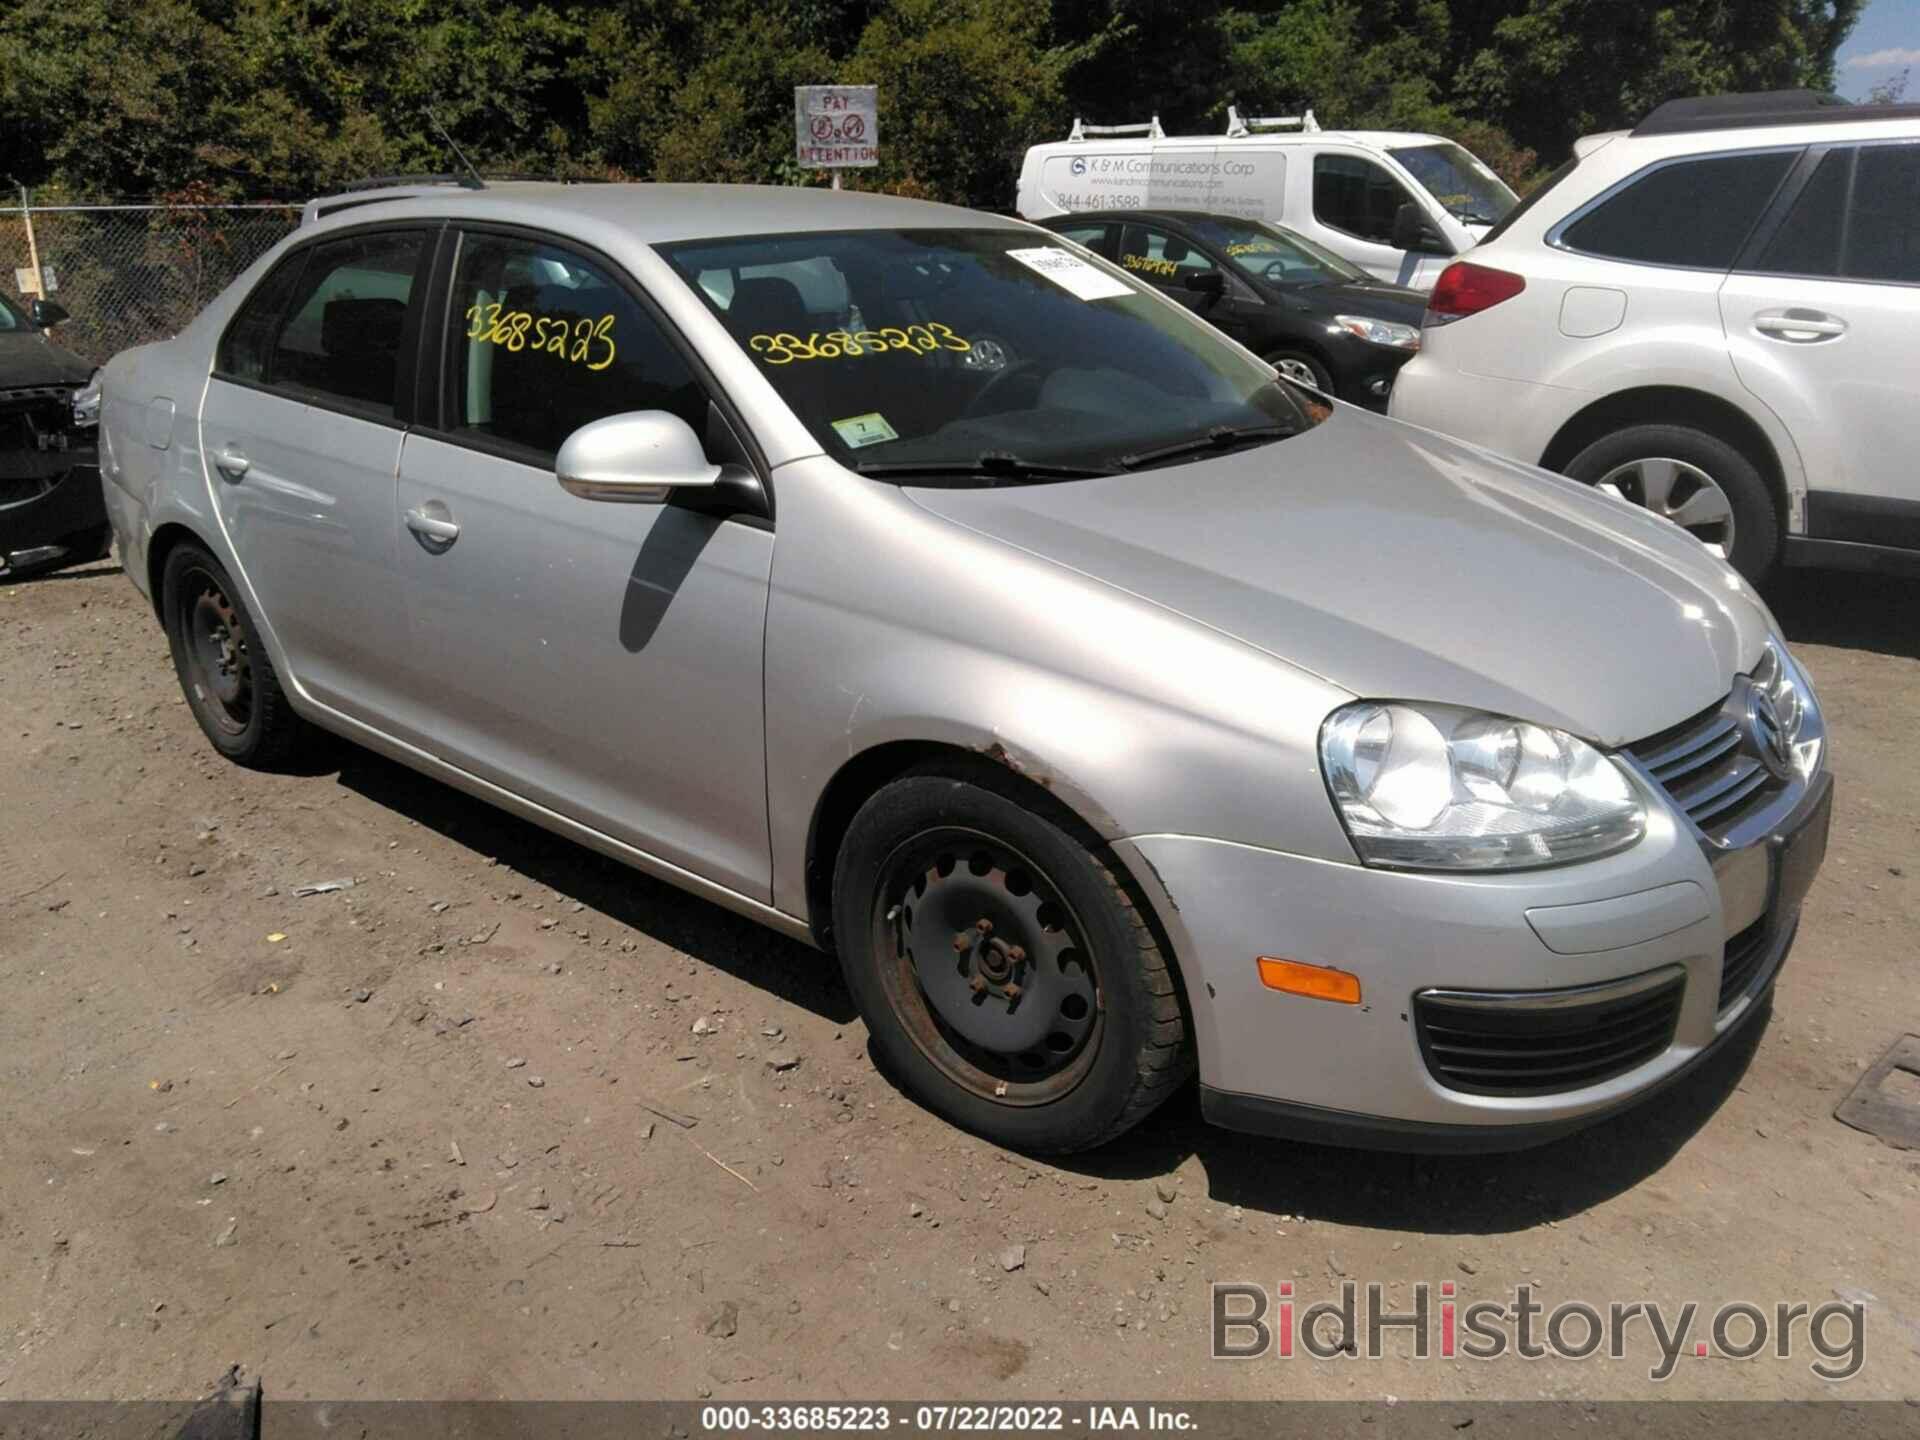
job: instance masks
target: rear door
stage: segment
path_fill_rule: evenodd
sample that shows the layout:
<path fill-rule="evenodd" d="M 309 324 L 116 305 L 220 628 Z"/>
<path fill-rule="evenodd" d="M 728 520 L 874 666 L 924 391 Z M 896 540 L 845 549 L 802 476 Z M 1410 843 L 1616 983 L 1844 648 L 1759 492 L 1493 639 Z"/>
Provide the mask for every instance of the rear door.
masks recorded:
<path fill-rule="evenodd" d="M 1808 534 L 1818 538 L 1920 548 L 1920 463 L 1915 456 L 1915 409 L 1920 387 L 1920 138 L 1893 142 L 1817 147 L 1803 159 L 1775 208 L 1720 289 L 1720 306 L 1735 369 L 1742 384 L 1787 423 L 1808 473 Z"/>
<path fill-rule="evenodd" d="M 765 515 L 703 513 L 680 504 L 600 503 L 563 491 L 554 474 L 554 455 L 567 435 L 596 418 L 639 410 L 670 410 L 707 437 L 710 456 L 722 463 L 744 456 L 738 436 L 679 337 L 612 262 L 545 235 L 474 227 L 461 234 L 427 349 L 444 357 L 435 417 L 408 435 L 386 523 L 398 544 L 411 650 L 397 731 L 407 740 L 505 789 L 706 878 L 763 901 L 770 898 L 761 660 L 774 535 Z M 775 287 L 796 312 L 830 304 L 827 293 L 809 296 L 803 280 L 742 277 L 739 286 Z"/>
<path fill-rule="evenodd" d="M 391 710 L 395 672 L 405 659 L 404 622 L 394 576 L 393 498 L 405 414 L 399 398 L 409 392 L 423 283 L 436 236 L 431 228 L 358 229 L 299 248 L 271 272 L 237 312 L 220 344 L 200 415 L 201 450 L 215 507 L 248 587 L 300 685 L 320 703 L 376 724 Z"/>

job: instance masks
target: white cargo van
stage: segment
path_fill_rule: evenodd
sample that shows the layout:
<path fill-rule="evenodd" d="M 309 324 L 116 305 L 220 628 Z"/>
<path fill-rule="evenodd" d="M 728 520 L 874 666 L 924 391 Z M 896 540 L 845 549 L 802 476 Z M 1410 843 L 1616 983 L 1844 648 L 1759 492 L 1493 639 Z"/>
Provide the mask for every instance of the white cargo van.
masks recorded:
<path fill-rule="evenodd" d="M 1449 258 L 1470 247 L 1517 203 L 1517 197 L 1491 170 L 1461 146 L 1437 135 L 1408 132 L 1321 130 L 1312 115 L 1245 120 L 1230 106 L 1225 135 L 1167 136 L 1156 118 L 1145 124 L 1094 126 L 1076 120 L 1069 139 L 1035 146 L 1026 152 L 1015 204 L 1020 215 L 1032 221 L 1075 211 L 1141 208 L 1205 211 L 1279 223 L 1318 242 L 1385 281 L 1429 290 Z"/>

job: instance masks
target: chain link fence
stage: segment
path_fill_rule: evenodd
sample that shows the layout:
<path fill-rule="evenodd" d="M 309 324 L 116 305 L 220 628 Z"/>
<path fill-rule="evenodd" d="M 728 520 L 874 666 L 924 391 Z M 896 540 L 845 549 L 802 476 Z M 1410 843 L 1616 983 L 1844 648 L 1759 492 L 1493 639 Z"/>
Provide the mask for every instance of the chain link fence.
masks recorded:
<path fill-rule="evenodd" d="M 72 317 L 55 332 L 58 343 L 98 365 L 125 348 L 174 335 L 257 258 L 299 224 L 298 205 L 188 206 L 103 205 L 0 208 L 0 284 L 23 305 L 32 295 L 16 272 L 31 272 L 32 251 L 37 250 L 41 273 L 50 286 L 47 298 L 65 308 Z"/>

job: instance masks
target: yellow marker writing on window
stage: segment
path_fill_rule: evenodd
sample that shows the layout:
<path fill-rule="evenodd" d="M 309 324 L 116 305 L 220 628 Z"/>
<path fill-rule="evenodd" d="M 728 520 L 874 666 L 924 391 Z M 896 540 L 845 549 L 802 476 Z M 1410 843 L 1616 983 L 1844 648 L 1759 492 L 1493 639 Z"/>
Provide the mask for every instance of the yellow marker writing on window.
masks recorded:
<path fill-rule="evenodd" d="M 792 333 L 756 334 L 750 337 L 747 346 L 771 367 L 802 361 L 866 357 L 894 354 L 926 355 L 941 351 L 968 352 L 972 344 L 938 321 L 923 324 L 856 331 L 812 332 L 804 339 Z"/>
<path fill-rule="evenodd" d="M 610 313 L 594 319 L 536 315 L 526 311 L 507 311 L 497 302 L 469 307 L 464 314 L 469 323 L 464 337 L 470 341 L 496 345 L 512 353 L 527 351 L 550 355 L 593 371 L 604 370 L 614 363 L 617 353 L 613 332 L 617 317 Z"/>

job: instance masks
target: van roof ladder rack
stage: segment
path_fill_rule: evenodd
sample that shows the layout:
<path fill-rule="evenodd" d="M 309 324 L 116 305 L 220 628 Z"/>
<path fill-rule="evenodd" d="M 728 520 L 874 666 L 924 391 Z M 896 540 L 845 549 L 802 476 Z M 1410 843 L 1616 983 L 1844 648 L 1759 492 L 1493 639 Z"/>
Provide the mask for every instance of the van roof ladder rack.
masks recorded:
<path fill-rule="evenodd" d="M 1074 142 L 1083 141 L 1091 136 L 1143 134 L 1154 140 L 1167 138 L 1156 113 L 1149 122 L 1112 125 L 1086 125 L 1078 116 L 1074 120 L 1069 140 Z"/>
<path fill-rule="evenodd" d="M 1258 117 L 1242 117 L 1235 106 L 1229 104 L 1226 137 L 1231 138 L 1242 138 L 1260 129 L 1284 129 L 1297 128 L 1303 133 L 1318 133 L 1321 129 L 1312 109 L 1308 108 L 1300 116 Z"/>

